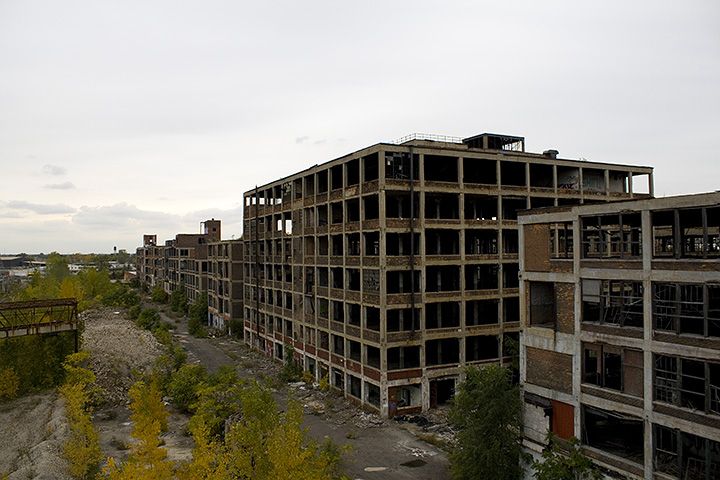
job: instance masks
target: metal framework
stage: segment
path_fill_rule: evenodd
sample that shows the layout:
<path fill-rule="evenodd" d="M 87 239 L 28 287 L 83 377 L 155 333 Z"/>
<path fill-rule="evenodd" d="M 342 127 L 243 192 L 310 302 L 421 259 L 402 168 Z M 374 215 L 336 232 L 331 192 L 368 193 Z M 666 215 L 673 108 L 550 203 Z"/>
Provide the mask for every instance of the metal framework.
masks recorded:
<path fill-rule="evenodd" d="M 43 300 L 36 300 L 0 303 L 0 339 L 31 335 L 36 335 L 69 331 L 74 331 L 77 345 L 78 315 L 78 301 L 72 297 L 63 299 Z"/>

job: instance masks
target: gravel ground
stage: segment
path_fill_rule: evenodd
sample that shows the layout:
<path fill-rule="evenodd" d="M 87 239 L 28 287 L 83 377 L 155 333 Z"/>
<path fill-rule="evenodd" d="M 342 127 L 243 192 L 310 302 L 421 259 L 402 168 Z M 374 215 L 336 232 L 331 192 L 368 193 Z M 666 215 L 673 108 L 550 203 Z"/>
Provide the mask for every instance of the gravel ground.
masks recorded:
<path fill-rule="evenodd" d="M 9 474 L 9 480 L 39 479 L 44 480 L 59 480 L 72 479 L 67 473 L 67 464 L 62 456 L 62 446 L 68 433 L 68 429 L 63 402 L 55 392 L 30 395 L 0 405 L 0 478 L 4 474 Z"/>

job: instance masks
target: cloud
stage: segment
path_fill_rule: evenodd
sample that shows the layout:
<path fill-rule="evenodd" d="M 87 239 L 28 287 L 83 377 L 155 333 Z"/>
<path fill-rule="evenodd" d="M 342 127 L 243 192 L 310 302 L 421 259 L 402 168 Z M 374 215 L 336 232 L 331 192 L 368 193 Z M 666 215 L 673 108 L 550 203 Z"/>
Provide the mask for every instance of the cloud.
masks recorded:
<path fill-rule="evenodd" d="M 10 209 L 30 211 L 34 213 L 42 215 L 63 214 L 75 213 L 76 209 L 67 205 L 61 204 L 41 204 L 24 201 L 10 201 L 5 203 L 5 207 Z"/>
<path fill-rule="evenodd" d="M 106 206 L 82 206 L 72 218 L 73 223 L 88 226 L 98 226 L 118 228 L 132 226 L 155 225 L 159 227 L 168 227 L 178 225 L 181 221 L 180 216 L 157 211 L 143 210 L 134 205 L 128 204 L 123 202 L 117 204 Z"/>
<path fill-rule="evenodd" d="M 309 140 L 309 137 L 307 136 L 300 136 L 295 139 L 295 143 L 297 144 L 301 144 L 304 143 Z"/>
<path fill-rule="evenodd" d="M 63 175 L 67 173 L 67 171 L 64 167 L 56 165 L 47 164 L 42 167 L 42 169 L 43 173 L 47 175 L 58 176 Z"/>
<path fill-rule="evenodd" d="M 77 188 L 75 186 L 72 182 L 67 181 L 65 182 L 54 184 L 47 184 L 42 188 L 60 190 L 66 190 L 73 189 Z"/>

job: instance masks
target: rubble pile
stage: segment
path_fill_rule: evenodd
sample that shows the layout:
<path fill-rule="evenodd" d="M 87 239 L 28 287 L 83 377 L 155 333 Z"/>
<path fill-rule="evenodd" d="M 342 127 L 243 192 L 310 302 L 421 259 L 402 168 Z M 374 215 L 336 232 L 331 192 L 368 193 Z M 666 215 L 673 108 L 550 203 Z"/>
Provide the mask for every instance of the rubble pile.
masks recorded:
<path fill-rule="evenodd" d="M 151 368 L 162 351 L 160 345 L 150 332 L 139 328 L 119 312 L 105 308 L 85 312 L 82 316 L 86 326 L 82 335 L 82 349 L 90 351 L 90 366 L 97 377 L 97 383 L 104 391 L 104 399 L 111 405 L 121 405 L 127 403 L 128 390 L 134 381 L 132 371 L 144 372 Z"/>

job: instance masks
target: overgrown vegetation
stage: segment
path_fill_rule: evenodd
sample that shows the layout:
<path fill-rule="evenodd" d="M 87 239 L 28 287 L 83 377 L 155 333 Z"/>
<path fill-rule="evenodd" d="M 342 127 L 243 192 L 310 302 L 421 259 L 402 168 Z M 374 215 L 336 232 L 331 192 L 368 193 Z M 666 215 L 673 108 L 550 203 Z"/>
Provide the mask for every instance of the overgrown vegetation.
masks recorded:
<path fill-rule="evenodd" d="M 98 470 L 102 455 L 99 443 L 98 435 L 92 423 L 91 414 L 91 386 L 96 380 L 92 371 L 83 366 L 89 356 L 86 351 L 68 356 L 64 364 L 65 376 L 65 381 L 60 389 L 60 393 L 65 400 L 65 408 L 70 430 L 70 436 L 64 445 L 63 450 L 64 455 L 68 462 L 71 475 L 75 478 L 82 479 L 89 479 L 94 477 Z"/>
<path fill-rule="evenodd" d="M 295 350 L 293 346 L 289 344 L 284 344 L 284 361 L 283 368 L 280 375 L 281 380 L 285 383 L 292 382 L 300 380 L 303 372 L 302 368 L 295 359 Z"/>
<path fill-rule="evenodd" d="M 207 330 L 205 326 L 207 321 L 208 303 L 208 298 L 206 293 L 204 293 L 189 307 L 188 320 L 188 330 L 191 335 L 202 338 L 207 336 Z"/>
<path fill-rule="evenodd" d="M 14 399 L 18 393 L 20 385 L 20 381 L 18 376 L 14 369 L 5 367 L 5 368 L 0 369 L 0 400 Z"/>
<path fill-rule="evenodd" d="M 541 461 L 533 461 L 532 466 L 536 480 L 599 480 L 603 477 L 600 472 L 588 458 L 581 452 L 578 440 L 574 438 L 568 441 L 561 440 L 550 433 L 547 439 L 548 445 L 543 452 Z"/>
<path fill-rule="evenodd" d="M 498 365 L 489 365 L 482 368 L 471 367 L 466 370 L 466 377 L 459 387 L 449 414 L 450 421 L 458 430 L 457 445 L 450 455 L 452 478 L 456 480 L 475 479 L 516 480 L 521 476 L 520 458 L 521 454 L 520 423 L 521 401 L 518 388 L 512 384 L 512 371 Z"/>

